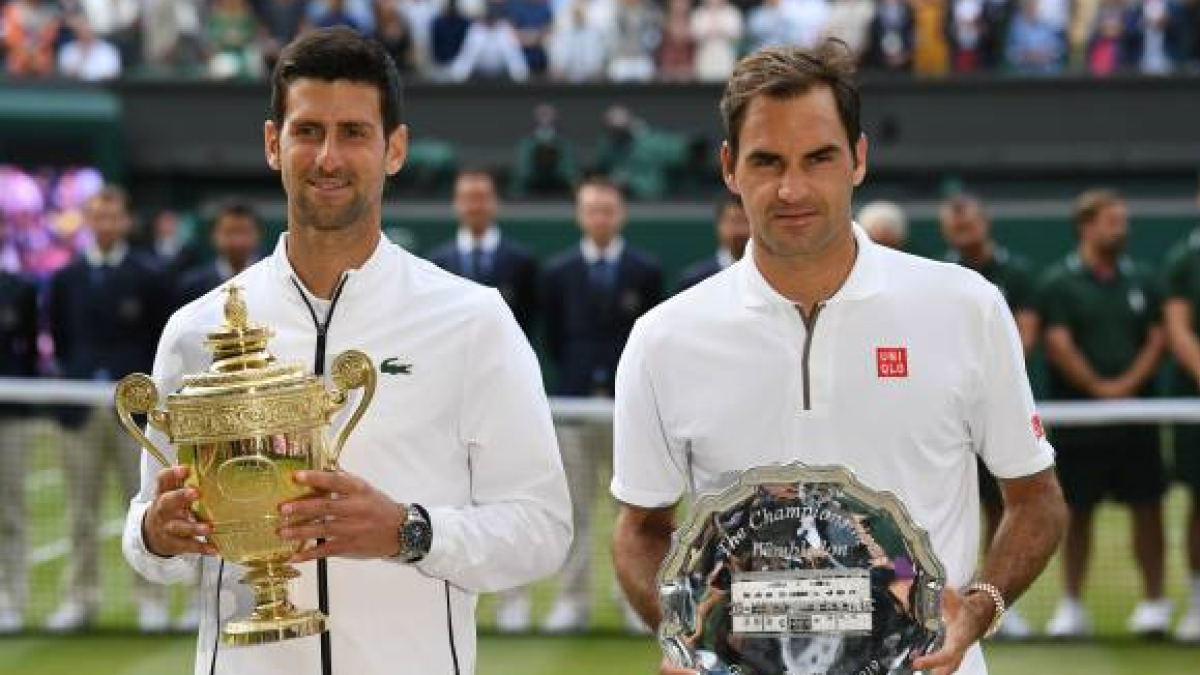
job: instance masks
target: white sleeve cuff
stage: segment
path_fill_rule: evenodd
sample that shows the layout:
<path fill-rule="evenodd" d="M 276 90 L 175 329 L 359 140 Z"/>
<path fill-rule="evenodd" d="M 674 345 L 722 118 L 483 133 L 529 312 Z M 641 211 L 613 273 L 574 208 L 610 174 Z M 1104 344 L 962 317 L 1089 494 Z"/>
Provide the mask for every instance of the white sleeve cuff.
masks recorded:
<path fill-rule="evenodd" d="M 146 511 L 149 507 L 149 503 L 133 503 L 130 507 L 123 539 L 123 548 L 125 556 L 130 565 L 142 576 L 151 582 L 165 584 L 186 582 L 194 579 L 198 556 L 191 554 L 164 558 L 150 551 L 146 546 L 143 535 L 142 522 Z"/>
<path fill-rule="evenodd" d="M 646 490 L 630 486 L 620 481 L 615 476 L 610 485 L 610 492 L 618 501 L 633 506 L 645 508 L 663 508 L 673 506 L 679 502 L 682 492 L 670 492 Z"/>
<path fill-rule="evenodd" d="M 415 566 L 423 573 L 431 577 L 446 579 L 451 576 L 461 533 L 461 526 L 456 509 L 443 507 L 425 507 L 429 517 L 432 535 L 430 550 Z"/>

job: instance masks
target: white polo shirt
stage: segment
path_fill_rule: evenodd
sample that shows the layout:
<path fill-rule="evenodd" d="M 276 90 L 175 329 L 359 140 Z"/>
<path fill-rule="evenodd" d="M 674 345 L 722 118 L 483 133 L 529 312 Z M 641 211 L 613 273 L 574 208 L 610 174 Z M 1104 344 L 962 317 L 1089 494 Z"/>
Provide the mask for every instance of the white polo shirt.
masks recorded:
<path fill-rule="evenodd" d="M 637 321 L 622 357 L 616 380 L 614 474 L 611 489 L 617 500 L 644 508 L 673 505 L 685 494 L 719 492 L 749 467 L 795 462 L 850 467 L 867 486 L 895 493 L 929 534 L 953 587 L 968 584 L 976 565 L 979 531 L 976 455 L 1001 479 L 1030 475 L 1053 465 L 1053 450 L 1042 433 L 1024 367 L 1022 349 L 1011 314 L 998 290 L 975 272 L 956 265 L 923 259 L 876 245 L 855 225 L 859 253 L 846 283 L 817 313 L 810 332 L 796 306 L 771 288 L 756 267 L 752 251 L 729 268 L 658 306 Z M 976 647 L 959 670 L 965 674 L 986 672 Z"/>

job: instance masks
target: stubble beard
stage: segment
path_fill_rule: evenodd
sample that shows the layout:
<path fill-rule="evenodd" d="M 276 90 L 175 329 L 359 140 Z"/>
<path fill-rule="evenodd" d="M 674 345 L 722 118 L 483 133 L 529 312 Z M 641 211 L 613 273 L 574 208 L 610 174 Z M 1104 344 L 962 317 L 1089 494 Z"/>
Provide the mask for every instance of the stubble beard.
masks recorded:
<path fill-rule="evenodd" d="M 363 219 L 369 210 L 366 200 L 357 195 L 346 205 L 339 207 L 323 207 L 314 203 L 301 191 L 295 198 L 297 214 L 299 218 L 298 225 L 311 228 L 320 231 L 341 231 L 351 227 Z"/>

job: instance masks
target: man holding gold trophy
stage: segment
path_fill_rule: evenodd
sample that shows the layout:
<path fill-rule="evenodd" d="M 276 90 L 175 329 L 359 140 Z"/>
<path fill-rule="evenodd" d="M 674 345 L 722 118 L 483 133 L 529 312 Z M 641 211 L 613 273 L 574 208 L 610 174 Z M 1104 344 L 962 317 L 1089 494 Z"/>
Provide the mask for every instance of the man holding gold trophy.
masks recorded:
<path fill-rule="evenodd" d="M 343 27 L 305 33 L 282 52 L 272 76 L 271 119 L 264 126 L 268 164 L 280 173 L 288 199 L 288 226 L 273 254 L 173 315 L 160 341 L 152 378 L 134 374 L 118 385 L 117 406 L 124 423 L 145 446 L 140 493 L 131 502 L 122 546 L 129 563 L 152 582 L 171 583 L 201 576 L 202 617 L 195 673 L 376 674 L 474 673 L 476 594 L 525 584 L 558 570 L 571 540 L 571 510 L 537 361 L 510 311 L 495 291 L 457 278 L 391 244 L 381 233 L 381 201 L 386 177 L 401 169 L 407 146 L 407 128 L 400 123 L 400 82 L 394 63 L 377 43 Z M 148 413 L 148 432 L 143 435 L 130 416 Z M 328 369 L 332 388 L 321 380 Z"/>
<path fill-rule="evenodd" d="M 639 321 L 623 354 L 617 378 L 613 494 L 622 503 L 614 535 L 614 564 L 629 599 L 659 634 L 669 673 L 783 675 L 982 674 L 987 671 L 977 644 L 1042 570 L 1062 535 L 1066 517 L 1052 453 L 1035 410 L 1013 321 L 999 291 L 970 270 L 896 252 L 874 244 L 851 219 L 851 194 L 866 176 L 868 143 L 860 128 L 860 101 L 848 48 L 834 40 L 809 51 L 773 47 L 745 57 L 731 77 L 720 105 L 726 134 L 720 157 L 725 183 L 742 200 L 752 227 L 752 241 L 743 260 L 649 312 Z M 995 541 L 978 568 L 979 520 L 976 456 L 999 478 L 1006 508 Z M 690 518 L 672 541 L 675 507 L 686 494 Z"/>

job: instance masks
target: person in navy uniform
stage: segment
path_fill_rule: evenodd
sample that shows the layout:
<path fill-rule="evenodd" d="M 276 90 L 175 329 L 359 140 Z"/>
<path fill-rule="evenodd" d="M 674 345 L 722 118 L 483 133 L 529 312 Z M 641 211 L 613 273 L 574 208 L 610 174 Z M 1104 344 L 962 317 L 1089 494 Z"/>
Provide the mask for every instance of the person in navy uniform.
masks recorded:
<path fill-rule="evenodd" d="M 0 404 L 0 543 L 0 618 L 0 635 L 18 633 L 24 628 L 23 609 L 28 592 L 26 520 L 24 493 L 25 465 L 30 429 L 29 408 L 19 404 Z M 0 268 L 0 378 L 24 378 L 36 376 L 37 360 L 36 338 L 37 332 L 37 307 L 35 286 L 16 271 Z M 4 235 L 0 229 L 0 242 Z"/>
<path fill-rule="evenodd" d="M 734 262 L 741 259 L 750 237 L 750 226 L 740 200 L 736 195 L 724 194 L 718 202 L 716 210 L 716 231 L 719 247 L 715 255 L 702 259 L 691 264 L 681 273 L 676 292 L 680 292 L 693 286 L 728 267 Z"/>
<path fill-rule="evenodd" d="M 557 374 L 557 396 L 612 398 L 617 363 L 635 321 L 663 298 L 663 274 L 659 263 L 649 254 L 626 244 L 621 234 L 626 221 L 624 197 L 614 183 L 599 177 L 585 180 L 576 192 L 576 216 L 584 237 L 580 244 L 560 253 L 549 262 L 543 281 L 543 307 L 546 350 Z M 612 434 L 610 425 L 562 424 L 557 429 L 572 498 L 576 534 L 564 567 L 560 594 L 542 628 L 548 632 L 572 632 L 587 628 L 591 607 L 592 520 L 601 460 L 611 453 Z M 623 603 L 627 628 L 640 632 L 646 629 L 638 617 Z"/>
<path fill-rule="evenodd" d="M 48 295 L 48 312 L 59 374 L 68 379 L 113 381 L 133 371 L 149 372 L 170 299 L 170 285 L 153 256 L 131 249 L 128 243 L 131 220 L 124 191 L 114 186 L 105 186 L 85 204 L 84 215 L 92 237 L 86 249 L 52 278 Z M 72 406 L 58 411 L 63 433 L 63 463 L 73 546 L 65 572 L 62 602 L 47 620 L 46 628 L 57 633 L 86 627 L 94 617 L 100 602 L 98 546 L 104 466 L 113 465 L 126 500 L 138 490 L 140 448 L 120 427 L 110 406 L 87 408 Z M 164 590 L 136 577 L 139 628 L 150 633 L 167 629 L 167 609 Z"/>
<path fill-rule="evenodd" d="M 258 216 L 248 204 L 237 201 L 229 201 L 220 207 L 212 223 L 211 240 L 215 258 L 208 263 L 192 268 L 185 272 L 179 281 L 176 306 L 182 306 L 224 283 L 258 260 L 260 254 L 261 228 Z"/>
<path fill-rule="evenodd" d="M 465 169 L 456 176 L 452 205 L 460 225 L 456 238 L 437 247 L 429 255 L 430 260 L 445 270 L 499 290 L 526 334 L 531 334 L 537 310 L 537 291 L 538 270 L 537 261 L 527 249 L 502 235 L 496 220 L 499 204 L 494 177 L 489 172 L 479 169 Z"/>

